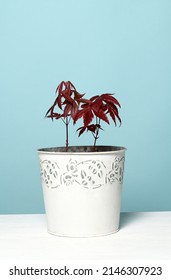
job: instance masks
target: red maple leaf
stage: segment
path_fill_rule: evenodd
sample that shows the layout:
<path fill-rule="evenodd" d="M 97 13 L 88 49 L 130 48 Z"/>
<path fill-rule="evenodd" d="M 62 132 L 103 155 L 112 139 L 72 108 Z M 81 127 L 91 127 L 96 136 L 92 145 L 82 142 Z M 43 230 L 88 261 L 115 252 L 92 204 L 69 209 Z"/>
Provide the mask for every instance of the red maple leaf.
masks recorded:
<path fill-rule="evenodd" d="M 83 99 L 84 94 L 80 94 L 76 89 L 74 85 L 69 81 L 66 82 L 62 81 L 58 86 L 56 90 L 57 96 L 54 103 L 47 112 L 46 115 L 46 117 L 51 118 L 53 121 L 55 110 L 59 108 L 62 112 L 62 114 L 58 114 L 62 117 L 66 118 L 70 116 L 74 120 L 81 102 L 82 102 L 82 99 L 85 103 L 86 99 Z"/>

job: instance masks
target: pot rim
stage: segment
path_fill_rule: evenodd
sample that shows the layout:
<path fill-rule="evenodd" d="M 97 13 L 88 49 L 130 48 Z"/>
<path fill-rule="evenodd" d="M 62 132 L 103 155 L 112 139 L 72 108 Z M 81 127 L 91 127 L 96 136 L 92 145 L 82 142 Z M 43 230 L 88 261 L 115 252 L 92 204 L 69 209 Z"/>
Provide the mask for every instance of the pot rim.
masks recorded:
<path fill-rule="evenodd" d="M 92 155 L 103 154 L 108 154 L 119 153 L 123 152 L 127 150 L 125 147 L 119 146 L 104 145 L 95 146 L 97 147 L 95 148 L 99 150 L 97 151 L 92 151 L 93 146 L 70 146 L 68 147 L 69 151 L 66 152 L 64 146 L 58 147 L 53 147 L 43 148 L 37 149 L 38 154 L 44 154 L 67 155 L 77 155 L 75 154 L 82 155 L 89 155 L 94 154 Z M 82 151 L 79 151 L 80 148 L 80 150 L 82 149 Z M 84 152 L 83 150 L 84 148 L 85 150 Z"/>

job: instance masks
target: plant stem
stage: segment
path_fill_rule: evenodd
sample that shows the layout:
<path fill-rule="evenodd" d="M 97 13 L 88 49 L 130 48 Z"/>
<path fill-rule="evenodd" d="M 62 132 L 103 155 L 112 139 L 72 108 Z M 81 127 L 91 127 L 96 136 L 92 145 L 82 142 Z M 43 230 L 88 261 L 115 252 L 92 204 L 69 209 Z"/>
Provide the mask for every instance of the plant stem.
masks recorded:
<path fill-rule="evenodd" d="M 96 134 L 94 136 L 94 144 L 93 149 L 95 152 L 96 148 L 96 143 L 98 138 L 99 130 L 99 126 L 96 131 Z M 100 119 L 96 117 L 96 125 L 99 124 L 100 126 Z"/>
<path fill-rule="evenodd" d="M 68 117 L 67 115 L 65 124 L 66 126 L 66 152 L 68 152 L 68 148 L 69 142 L 68 144 L 69 135 L 68 137 L 69 134 L 68 124 L 69 125 Z"/>

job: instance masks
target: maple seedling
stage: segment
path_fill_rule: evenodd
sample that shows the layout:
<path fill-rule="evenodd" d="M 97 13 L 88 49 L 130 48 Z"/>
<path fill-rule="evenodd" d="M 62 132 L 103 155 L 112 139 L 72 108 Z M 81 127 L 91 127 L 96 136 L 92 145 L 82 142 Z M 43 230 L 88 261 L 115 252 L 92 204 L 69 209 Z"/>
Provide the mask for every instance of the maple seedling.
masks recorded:
<path fill-rule="evenodd" d="M 79 119 L 83 119 L 83 125 L 76 130 L 79 131 L 78 137 L 84 133 L 84 132 L 89 131 L 93 134 L 94 140 L 93 151 L 97 150 L 96 149 L 96 143 L 99 136 L 99 131 L 102 130 L 101 121 L 103 121 L 110 125 L 108 114 L 113 121 L 116 127 L 117 123 L 117 119 L 121 125 L 121 119 L 118 111 L 118 107 L 121 107 L 117 99 L 110 93 L 105 93 L 100 95 L 96 95 L 88 99 L 83 98 L 84 94 L 80 94 L 75 87 L 70 81 L 66 82 L 62 81 L 59 85 L 56 90 L 57 96 L 53 104 L 47 112 L 46 117 L 57 120 L 60 119 L 64 122 L 66 129 L 66 152 L 68 151 L 69 139 L 69 132 L 68 127 L 71 120 L 72 119 L 74 125 Z M 56 112 L 55 109 L 60 109 L 60 113 Z M 95 118 L 95 124 L 93 122 Z"/>
<path fill-rule="evenodd" d="M 79 105 L 81 101 L 84 94 L 82 94 L 78 93 L 74 85 L 69 81 L 66 82 L 62 81 L 58 86 L 56 90 L 56 92 L 57 96 L 52 106 L 50 107 L 45 116 L 52 119 L 52 120 L 57 119 L 55 120 L 61 119 L 65 125 L 66 135 L 66 152 L 68 151 L 69 141 L 69 124 L 71 120 L 75 120 L 78 111 Z M 57 112 L 56 109 L 60 109 L 60 113 Z"/>
<path fill-rule="evenodd" d="M 78 111 L 76 115 L 76 120 L 80 118 L 83 118 L 83 122 L 84 126 L 78 128 L 79 134 L 79 136 L 86 131 L 91 131 L 94 138 L 94 144 L 93 146 L 95 151 L 96 142 L 99 137 L 99 130 L 102 129 L 101 125 L 101 121 L 108 123 L 106 124 L 110 124 L 108 117 L 109 114 L 116 126 L 117 124 L 116 120 L 118 119 L 121 125 L 121 119 L 120 119 L 118 110 L 117 106 L 121 108 L 120 104 L 117 99 L 113 97 L 113 95 L 109 93 L 107 93 L 100 95 L 96 95 L 91 98 L 90 98 L 89 102 L 85 102 L 87 103 L 81 105 L 81 110 Z M 95 122 L 93 125 L 92 122 L 95 117 Z"/>

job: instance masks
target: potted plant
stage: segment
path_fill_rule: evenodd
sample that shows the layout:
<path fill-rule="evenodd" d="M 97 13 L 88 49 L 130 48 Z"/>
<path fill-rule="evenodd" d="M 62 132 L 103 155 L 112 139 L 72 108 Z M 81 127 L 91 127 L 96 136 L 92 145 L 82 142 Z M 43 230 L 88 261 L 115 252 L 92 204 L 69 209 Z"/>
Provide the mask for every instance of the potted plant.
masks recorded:
<path fill-rule="evenodd" d="M 120 213 L 121 195 L 124 167 L 125 151 L 125 147 L 107 146 L 97 146 L 97 142 L 99 134 L 102 129 L 101 124 L 102 121 L 109 124 L 109 116 L 116 126 L 117 120 L 121 125 L 121 121 L 118 110 L 120 105 L 117 99 L 111 94 L 107 93 L 93 96 L 89 99 L 85 98 L 84 94 L 79 93 L 71 82 L 66 82 L 62 81 L 56 89 L 57 96 L 53 104 L 47 112 L 46 117 L 55 120 L 61 120 L 64 124 L 65 128 L 66 142 L 65 147 L 42 148 L 38 150 L 40 161 L 41 175 L 48 229 L 49 233 L 62 236 L 83 237 L 97 236 L 110 234 L 118 231 Z M 81 119 L 83 120 L 83 125 L 77 129 L 79 136 L 87 131 L 92 134 L 94 141 L 93 146 L 69 146 L 69 125 L 78 123 L 76 122 Z"/>

